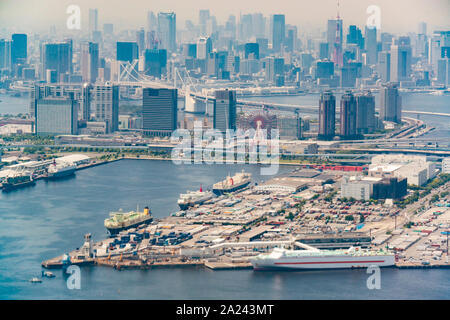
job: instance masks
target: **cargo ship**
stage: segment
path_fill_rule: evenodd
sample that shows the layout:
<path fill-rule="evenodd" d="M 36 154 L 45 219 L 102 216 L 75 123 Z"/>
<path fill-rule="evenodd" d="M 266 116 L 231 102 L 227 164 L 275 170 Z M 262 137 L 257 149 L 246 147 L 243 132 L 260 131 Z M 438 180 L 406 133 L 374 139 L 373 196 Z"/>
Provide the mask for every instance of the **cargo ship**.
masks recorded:
<path fill-rule="evenodd" d="M 236 191 L 240 189 L 244 188 L 250 184 L 251 180 L 251 174 L 249 173 L 245 173 L 244 170 L 240 173 L 236 173 L 233 177 L 227 176 L 228 177 L 224 180 L 213 185 L 213 193 L 219 196 L 225 193 L 228 193 Z"/>
<path fill-rule="evenodd" d="M 138 210 L 125 213 L 120 210 L 117 212 L 110 212 L 110 218 L 105 219 L 104 224 L 110 235 L 115 235 L 121 231 L 127 229 L 136 227 L 142 224 L 149 223 L 153 221 L 149 207 L 145 207 L 143 212 L 141 212 Z"/>
<path fill-rule="evenodd" d="M 77 166 L 66 163 L 56 163 L 55 161 L 48 167 L 47 174 L 47 178 L 50 179 L 56 179 L 69 176 L 74 174 Z"/>
<path fill-rule="evenodd" d="M 388 251 L 383 250 L 373 251 L 375 250 L 362 249 L 358 247 L 352 247 L 345 250 L 320 250 L 316 249 L 300 250 L 288 250 L 280 248 L 276 248 L 269 254 L 261 254 L 250 260 L 253 266 L 254 270 L 275 269 L 287 269 L 291 270 L 298 269 L 316 269 L 339 269 L 366 268 L 370 266 L 386 267 L 395 265 L 395 255 Z"/>
<path fill-rule="evenodd" d="M 178 204 L 181 210 L 185 210 L 190 207 L 193 206 L 202 204 L 207 201 L 213 198 L 214 194 L 210 191 L 203 191 L 202 187 L 200 187 L 199 191 L 189 191 L 188 190 L 186 194 L 180 194 L 180 198 L 178 200 Z"/>
<path fill-rule="evenodd" d="M 5 192 L 11 191 L 23 187 L 35 185 L 35 181 L 33 179 L 31 175 L 16 175 L 18 176 L 7 177 L 3 183 L 2 184 L 2 190 Z"/>

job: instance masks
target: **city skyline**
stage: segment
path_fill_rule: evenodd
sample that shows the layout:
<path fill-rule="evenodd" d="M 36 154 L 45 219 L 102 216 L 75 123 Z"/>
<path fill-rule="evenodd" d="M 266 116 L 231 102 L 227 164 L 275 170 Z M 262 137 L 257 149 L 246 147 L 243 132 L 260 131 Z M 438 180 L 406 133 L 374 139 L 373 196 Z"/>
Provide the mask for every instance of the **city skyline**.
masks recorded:
<path fill-rule="evenodd" d="M 177 30 L 185 29 L 185 24 L 188 19 L 197 24 L 200 10 L 206 9 L 217 18 L 219 24 L 224 24 L 230 15 L 235 15 L 238 20 L 240 14 L 259 13 L 268 16 L 272 14 L 286 14 L 286 24 L 301 26 L 299 31 L 326 30 L 326 20 L 335 18 L 337 13 L 337 0 L 323 0 L 318 3 L 283 1 L 275 3 L 259 3 L 255 1 L 247 1 L 245 5 L 235 0 L 229 1 L 225 4 L 220 2 L 211 3 L 203 0 L 192 1 L 188 4 L 177 1 L 163 1 L 157 0 L 151 3 L 138 0 L 133 0 L 133 7 L 120 1 L 108 1 L 108 6 L 104 6 L 106 1 L 100 0 L 89 1 L 81 0 L 76 2 L 47 0 L 18 2 L 9 0 L 3 0 L 0 6 L 0 31 L 23 32 L 31 29 L 37 31 L 48 30 L 52 25 L 59 29 L 64 29 L 68 15 L 65 11 L 69 5 L 78 5 L 81 10 L 81 31 L 87 31 L 89 26 L 89 9 L 99 8 L 98 13 L 98 25 L 100 29 L 106 23 L 112 23 L 119 29 L 131 29 L 146 26 L 146 19 L 147 11 L 160 12 L 174 11 L 177 15 Z M 370 1 L 340 1 L 339 13 L 344 22 L 344 27 L 353 24 L 361 26 L 365 24 L 369 15 L 365 10 L 372 5 L 380 6 L 381 13 L 381 31 L 405 33 L 409 31 L 416 31 L 418 23 L 425 21 L 429 26 L 429 33 L 434 29 L 449 28 L 448 17 L 446 13 L 450 11 L 450 3 L 444 0 L 422 1 L 418 0 L 412 1 L 401 0 L 394 3 L 386 0 Z M 402 19 L 398 19 L 398 13 L 402 10 L 407 10 L 407 14 L 402 15 Z"/>

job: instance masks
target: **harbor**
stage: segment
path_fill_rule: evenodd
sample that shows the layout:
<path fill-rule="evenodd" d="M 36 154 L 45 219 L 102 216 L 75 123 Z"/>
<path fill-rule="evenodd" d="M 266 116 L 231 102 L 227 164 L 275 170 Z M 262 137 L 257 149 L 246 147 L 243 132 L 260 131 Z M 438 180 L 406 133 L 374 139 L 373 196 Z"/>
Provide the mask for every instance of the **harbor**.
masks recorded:
<path fill-rule="evenodd" d="M 164 267 L 203 267 L 215 270 L 234 270 L 252 268 L 251 262 L 258 256 L 268 254 L 277 248 L 317 250 L 346 249 L 348 256 L 355 247 L 376 252 L 387 250 L 392 258 L 391 266 L 402 268 L 425 268 L 448 267 L 448 229 L 450 218 L 447 195 L 439 204 L 417 213 L 411 218 L 405 219 L 408 208 L 402 212 L 393 206 L 355 202 L 346 204 L 336 196 L 328 203 L 326 199 L 337 187 L 343 176 L 351 174 L 346 171 L 292 168 L 285 173 L 257 184 L 246 181 L 239 182 L 239 172 L 223 180 L 230 186 L 219 185 L 234 190 L 226 193 L 218 192 L 219 195 L 172 213 L 168 216 L 152 219 L 150 202 L 143 212 L 138 209 L 119 215 L 132 217 L 126 226 L 120 219 L 112 225 L 105 214 L 105 226 L 110 232 L 110 237 L 94 243 L 91 234 L 86 234 L 84 242 L 79 249 L 67 253 L 71 264 L 108 266 L 117 269 L 148 269 Z M 44 268 L 58 268 L 63 266 L 60 257 L 41 262 Z M 347 216 L 364 214 L 364 223 L 359 223 Z M 400 223 L 402 214 L 405 222 L 410 221 L 408 229 Z M 448 190 L 449 182 L 438 190 Z M 349 264 L 349 268 L 365 265 Z M 202 198 L 206 189 L 198 192 Z M 240 183 L 233 186 L 233 179 Z M 118 213 L 110 213 L 113 218 Z"/>

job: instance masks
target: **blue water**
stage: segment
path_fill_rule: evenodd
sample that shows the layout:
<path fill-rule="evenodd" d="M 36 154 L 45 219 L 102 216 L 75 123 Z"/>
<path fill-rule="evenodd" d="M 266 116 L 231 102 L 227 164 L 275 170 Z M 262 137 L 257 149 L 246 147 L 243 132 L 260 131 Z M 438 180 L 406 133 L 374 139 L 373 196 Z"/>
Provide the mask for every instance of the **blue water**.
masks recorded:
<path fill-rule="evenodd" d="M 229 299 L 362 299 L 366 298 L 387 299 L 449 299 L 449 270 L 409 270 L 383 269 L 381 275 L 381 290 L 368 290 L 365 284 L 369 275 L 363 270 L 300 272 L 255 272 L 251 270 L 231 271 L 213 271 L 202 268 L 164 269 L 118 271 L 104 267 L 82 267 L 81 290 L 69 290 L 60 270 L 55 271 L 56 279 L 45 279 L 40 285 L 27 282 L 31 277 L 40 275 L 42 261 L 78 247 L 82 244 L 83 233 L 91 232 L 96 241 L 106 237 L 103 221 L 110 210 L 122 209 L 132 209 L 137 205 L 150 205 L 155 217 L 163 217 L 177 210 L 176 200 L 180 192 L 198 187 L 201 182 L 205 188 L 228 174 L 244 168 L 253 173 L 257 181 L 269 178 L 259 176 L 260 168 L 255 165 L 198 165 L 178 166 L 169 161 L 124 160 L 76 172 L 75 178 L 52 182 L 38 181 L 35 187 L 0 195 L 0 299 Z M 282 167 L 279 172 L 285 172 L 292 167 Z"/>

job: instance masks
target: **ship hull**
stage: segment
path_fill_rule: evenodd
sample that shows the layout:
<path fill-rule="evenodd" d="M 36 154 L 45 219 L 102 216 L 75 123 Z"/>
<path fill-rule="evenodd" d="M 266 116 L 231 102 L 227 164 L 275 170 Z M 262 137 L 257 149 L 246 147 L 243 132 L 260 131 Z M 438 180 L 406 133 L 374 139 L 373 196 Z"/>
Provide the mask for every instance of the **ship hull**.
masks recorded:
<path fill-rule="evenodd" d="M 311 270 L 334 269 L 343 269 L 366 268 L 370 266 L 387 267 L 395 265 L 395 257 L 390 255 L 375 255 L 373 256 L 362 256 L 358 257 L 350 256 L 333 256 L 311 257 L 300 258 L 260 259 L 255 259 L 251 260 L 254 270 L 271 270 L 275 269 L 290 270 Z"/>
<path fill-rule="evenodd" d="M 196 205 L 200 205 L 209 200 L 213 197 L 211 196 L 207 197 L 205 197 L 205 198 L 194 201 L 184 202 L 178 202 L 178 204 L 181 210 L 186 210 L 190 207 L 192 207 Z"/>
<path fill-rule="evenodd" d="M 60 171 L 53 173 L 49 173 L 47 177 L 47 179 L 53 180 L 61 178 L 70 176 L 74 174 L 75 173 L 75 169 L 72 169 L 68 170 Z"/>
<path fill-rule="evenodd" d="M 30 181 L 18 184 L 3 184 L 2 186 L 2 190 L 3 192 L 7 192 L 22 188 L 29 186 L 33 186 L 37 183 L 34 180 L 32 181 Z"/>
<path fill-rule="evenodd" d="M 229 193 L 234 192 L 238 190 L 242 189 L 246 187 L 250 184 L 250 181 L 247 182 L 240 185 L 230 188 L 224 189 L 216 189 L 218 188 L 213 189 L 213 193 L 217 195 L 218 196 L 222 195 L 226 193 Z"/>
<path fill-rule="evenodd" d="M 124 226 L 116 228 L 106 227 L 106 228 L 111 236 L 117 235 L 119 233 L 124 230 L 131 229 L 143 224 L 152 222 L 153 220 L 153 218 L 149 218 L 149 219 L 134 223 L 127 226 Z"/>

